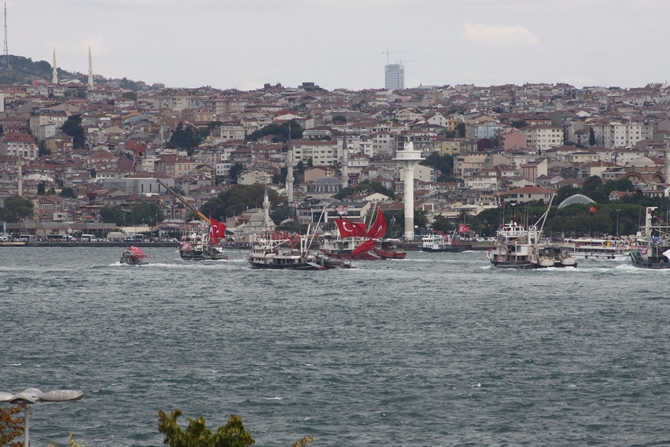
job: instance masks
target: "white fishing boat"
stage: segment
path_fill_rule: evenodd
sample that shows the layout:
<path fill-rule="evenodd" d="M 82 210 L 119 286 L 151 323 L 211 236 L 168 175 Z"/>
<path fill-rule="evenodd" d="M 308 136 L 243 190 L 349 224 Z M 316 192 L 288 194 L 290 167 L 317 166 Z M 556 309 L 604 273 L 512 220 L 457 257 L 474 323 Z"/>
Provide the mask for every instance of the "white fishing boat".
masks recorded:
<path fill-rule="evenodd" d="M 269 232 L 256 239 L 251 249 L 246 256 L 246 261 L 250 263 L 253 268 L 264 269 L 320 270 L 339 268 L 353 268 L 352 262 L 333 258 L 322 253 L 313 253 L 309 251 L 310 237 L 278 232 Z"/>
<path fill-rule="evenodd" d="M 654 213 L 655 207 L 647 207 L 645 226 L 639 238 L 644 241 L 644 245 L 630 252 L 630 257 L 634 266 L 639 268 L 652 269 L 666 269 L 670 268 L 670 224 L 666 223 Z M 652 223 L 655 218 L 659 223 L 655 225 Z"/>
<path fill-rule="evenodd" d="M 590 260 L 599 260 L 626 261 L 629 259 L 631 251 L 642 247 L 625 239 L 586 238 L 578 238 L 576 239 L 567 239 L 564 244 L 569 248 L 571 255 L 577 259 Z"/>
<path fill-rule="evenodd" d="M 561 244 L 552 243 L 543 239 L 542 230 L 553 200 L 553 195 L 548 208 L 535 225 L 525 226 L 513 220 L 507 224 L 503 225 L 497 232 L 497 236 L 487 255 L 491 263 L 497 268 L 530 269 L 554 267 L 577 267 L 577 261 L 570 253 L 568 248 Z"/>

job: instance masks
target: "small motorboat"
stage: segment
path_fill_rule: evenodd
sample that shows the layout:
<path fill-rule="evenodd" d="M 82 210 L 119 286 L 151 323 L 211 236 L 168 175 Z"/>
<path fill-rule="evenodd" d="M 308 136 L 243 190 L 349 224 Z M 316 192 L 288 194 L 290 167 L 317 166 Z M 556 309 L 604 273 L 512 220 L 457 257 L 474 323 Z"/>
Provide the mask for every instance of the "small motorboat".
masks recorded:
<path fill-rule="evenodd" d="M 147 264 L 142 260 L 148 256 L 138 247 L 131 246 L 125 249 L 122 253 L 120 262 L 123 264 L 136 265 L 140 265 Z"/>

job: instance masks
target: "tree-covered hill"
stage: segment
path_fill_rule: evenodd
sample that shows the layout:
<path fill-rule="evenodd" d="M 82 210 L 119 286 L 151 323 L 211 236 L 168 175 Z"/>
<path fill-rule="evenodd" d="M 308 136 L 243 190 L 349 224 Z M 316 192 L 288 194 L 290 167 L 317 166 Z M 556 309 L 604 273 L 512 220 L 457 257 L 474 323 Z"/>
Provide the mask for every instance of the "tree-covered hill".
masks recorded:
<path fill-rule="evenodd" d="M 51 80 L 52 72 L 52 67 L 50 63 L 46 61 L 33 61 L 32 59 L 21 56 L 9 55 L 9 63 L 11 68 L 8 69 L 5 57 L 0 55 L 0 84 L 23 84 L 30 83 L 35 80 Z M 71 73 L 64 70 L 58 69 L 58 73 L 59 79 L 70 78 L 76 78 L 84 82 L 87 80 L 85 75 Z"/>

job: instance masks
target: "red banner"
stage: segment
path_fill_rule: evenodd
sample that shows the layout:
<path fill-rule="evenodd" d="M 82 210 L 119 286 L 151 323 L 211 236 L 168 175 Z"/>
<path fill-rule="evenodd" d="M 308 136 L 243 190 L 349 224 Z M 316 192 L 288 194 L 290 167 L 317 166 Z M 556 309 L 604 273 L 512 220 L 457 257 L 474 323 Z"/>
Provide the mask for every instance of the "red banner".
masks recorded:
<path fill-rule="evenodd" d="M 351 254 L 354 255 L 372 250 L 375 244 L 374 240 L 371 239 L 364 242 L 360 245 L 354 250 L 353 250 Z"/>
<path fill-rule="evenodd" d="M 589 211 L 591 213 L 596 213 L 598 211 L 597 207 L 593 206 L 590 206 Z"/>
<path fill-rule="evenodd" d="M 339 231 L 340 235 L 342 238 L 358 236 L 366 236 L 366 227 L 365 223 L 359 222 L 351 222 L 346 220 L 340 219 L 334 219 Z"/>
<path fill-rule="evenodd" d="M 210 231 L 209 229 L 210 244 L 214 245 L 218 244 L 220 237 L 225 239 L 225 235 L 226 227 L 223 223 L 218 221 L 214 219 L 210 219 Z"/>
<path fill-rule="evenodd" d="M 367 232 L 367 236 L 371 238 L 382 238 L 385 236 L 387 228 L 387 224 L 383 214 L 381 210 L 378 210 L 377 216 L 374 222 L 370 228 Z"/>
<path fill-rule="evenodd" d="M 469 226 L 464 224 L 459 224 L 458 229 L 458 233 L 465 234 L 463 233 L 468 233 L 471 231 Z"/>

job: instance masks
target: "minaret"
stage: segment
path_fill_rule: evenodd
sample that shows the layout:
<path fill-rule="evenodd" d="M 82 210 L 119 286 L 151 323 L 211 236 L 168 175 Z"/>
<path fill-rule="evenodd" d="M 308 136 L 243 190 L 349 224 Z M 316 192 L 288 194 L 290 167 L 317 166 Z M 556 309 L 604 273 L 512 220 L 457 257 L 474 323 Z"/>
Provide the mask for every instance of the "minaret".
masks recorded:
<path fill-rule="evenodd" d="M 22 165 L 22 161 L 20 152 L 19 151 L 18 161 L 19 165 L 18 166 L 18 197 L 22 197 L 23 190 L 23 186 Z"/>
<path fill-rule="evenodd" d="M 405 227 L 404 236 L 406 240 L 414 240 L 414 169 L 423 158 L 420 151 L 414 150 L 413 143 L 408 141 L 403 150 L 396 151 L 396 158 L 393 159 L 401 164 L 404 171 L 404 192 L 403 196 L 404 204 L 404 213 Z"/>
<path fill-rule="evenodd" d="M 267 186 L 265 187 L 264 196 L 263 206 L 264 214 L 264 227 L 267 231 L 268 230 L 270 226 L 270 218 L 269 213 L 270 207 L 270 203 L 268 195 Z"/>
<path fill-rule="evenodd" d="M 342 151 L 342 189 L 349 187 L 348 168 L 348 151 L 347 147 L 346 130 L 343 136 Z"/>
<path fill-rule="evenodd" d="M 56 55 L 55 47 L 54 46 L 53 55 L 52 75 L 52 84 L 58 84 L 57 66 Z"/>
<path fill-rule="evenodd" d="M 93 75 L 92 60 L 91 49 L 89 45 L 89 66 L 88 81 L 88 85 L 89 89 L 94 87 Z"/>
<path fill-rule="evenodd" d="M 287 162 L 286 160 L 287 168 L 286 184 L 287 194 L 287 200 L 289 207 L 291 211 L 291 218 L 293 218 L 293 205 L 294 201 L 293 190 L 293 184 L 294 180 L 293 175 L 293 154 L 291 132 L 291 127 L 289 122 L 289 134 L 287 156 Z"/>

